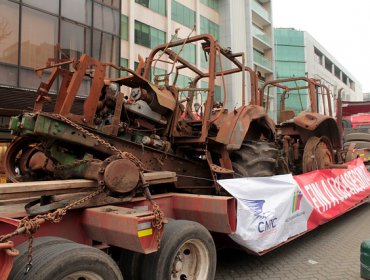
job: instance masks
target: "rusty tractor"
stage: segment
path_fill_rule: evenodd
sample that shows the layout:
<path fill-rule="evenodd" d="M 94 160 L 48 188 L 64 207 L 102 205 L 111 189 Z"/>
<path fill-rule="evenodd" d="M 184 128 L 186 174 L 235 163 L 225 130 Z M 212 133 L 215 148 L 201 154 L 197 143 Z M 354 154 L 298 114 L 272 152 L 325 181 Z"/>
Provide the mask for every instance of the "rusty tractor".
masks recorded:
<path fill-rule="evenodd" d="M 329 89 L 319 81 L 311 78 L 303 77 L 294 77 L 267 82 L 262 85 L 256 103 L 262 106 L 264 102 L 267 112 L 269 108 L 269 98 L 274 89 L 278 89 L 280 94 L 279 114 L 276 129 L 277 141 L 283 151 L 283 163 L 289 171 L 295 174 L 303 173 L 319 169 L 332 168 L 343 168 L 346 166 L 337 163 L 342 162 L 341 152 L 341 141 L 339 128 L 333 116 L 332 103 Z M 300 104 L 302 108 L 296 112 L 287 106 L 287 100 Z M 308 100 L 307 108 L 305 104 Z"/>
<path fill-rule="evenodd" d="M 248 73 L 251 78 L 251 92 L 257 92 L 257 75 L 249 68 L 245 66 L 243 53 L 234 53 L 220 46 L 211 35 L 199 35 L 181 40 L 174 41 L 155 47 L 145 61 L 140 57 L 136 71 L 108 63 L 103 63 L 83 54 L 78 61 L 50 61 L 48 66 L 37 69 L 38 72 L 47 69 L 51 72 L 48 80 L 40 84 L 33 112 L 11 118 L 10 128 L 17 138 L 10 146 L 4 161 L 8 178 L 13 182 L 55 179 L 82 178 L 93 179 L 106 186 L 110 195 L 130 198 L 134 196 L 142 183 L 143 173 L 150 171 L 169 171 L 176 172 L 178 180 L 174 187 L 179 191 L 195 193 L 216 194 L 222 191 L 215 180 L 237 176 L 268 176 L 278 173 L 278 147 L 275 142 L 275 125 L 262 106 L 245 104 L 245 77 Z M 225 77 L 235 73 L 243 73 L 242 85 L 243 105 L 230 111 L 225 108 L 226 97 Z M 209 64 L 208 70 L 199 69 L 181 56 L 185 44 L 201 44 Z M 223 104 L 214 101 L 215 84 L 217 80 L 224 85 Z M 79 95 L 82 85 L 91 84 L 88 95 L 82 102 L 82 111 L 78 112 Z M 187 86 L 181 87 L 175 84 L 182 73 L 190 73 L 194 76 Z M 166 74 L 154 75 L 150 83 L 151 70 L 161 63 L 171 69 Z M 128 71 L 125 76 L 108 80 L 105 76 L 107 70 Z M 162 185 L 150 190 L 155 193 L 170 191 L 173 186 Z M 58 78 L 60 86 L 57 95 L 48 94 L 52 85 Z M 201 109 L 195 112 L 195 103 L 201 104 Z M 232 66 L 224 69 L 225 60 Z"/>

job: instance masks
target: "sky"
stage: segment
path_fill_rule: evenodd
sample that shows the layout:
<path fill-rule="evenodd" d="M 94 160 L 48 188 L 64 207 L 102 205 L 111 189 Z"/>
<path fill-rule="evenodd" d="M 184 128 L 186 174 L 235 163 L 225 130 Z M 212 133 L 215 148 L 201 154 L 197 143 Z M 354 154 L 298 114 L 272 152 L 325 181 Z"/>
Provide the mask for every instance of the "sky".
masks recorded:
<path fill-rule="evenodd" d="M 292 27 L 299 30 L 306 31 L 328 51 L 352 76 L 359 81 L 362 86 L 362 91 L 366 93 L 370 92 L 370 0 L 352 0 L 348 1 L 342 0 L 273 0 L 273 23 L 274 27 Z"/>

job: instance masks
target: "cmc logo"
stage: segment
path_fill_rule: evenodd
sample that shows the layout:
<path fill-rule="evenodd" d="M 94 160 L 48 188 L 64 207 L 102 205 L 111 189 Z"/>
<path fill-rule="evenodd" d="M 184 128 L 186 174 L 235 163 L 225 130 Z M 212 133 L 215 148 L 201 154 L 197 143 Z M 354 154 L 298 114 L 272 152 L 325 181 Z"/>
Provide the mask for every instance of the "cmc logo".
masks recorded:
<path fill-rule="evenodd" d="M 275 218 L 261 222 L 258 223 L 258 231 L 261 233 L 268 231 L 276 227 L 277 223 L 277 219 L 275 216 Z"/>
<path fill-rule="evenodd" d="M 257 228 L 258 232 L 262 233 L 273 229 L 277 226 L 277 221 L 278 219 L 269 211 L 263 211 L 263 207 L 265 203 L 265 200 L 244 200 L 247 204 L 248 208 L 252 211 L 255 217 L 253 221 L 253 223 L 258 220 Z"/>
<path fill-rule="evenodd" d="M 293 197 L 292 208 L 291 213 L 293 213 L 299 210 L 300 208 L 302 198 L 302 194 L 300 190 L 299 191 L 295 191 L 293 195 Z"/>

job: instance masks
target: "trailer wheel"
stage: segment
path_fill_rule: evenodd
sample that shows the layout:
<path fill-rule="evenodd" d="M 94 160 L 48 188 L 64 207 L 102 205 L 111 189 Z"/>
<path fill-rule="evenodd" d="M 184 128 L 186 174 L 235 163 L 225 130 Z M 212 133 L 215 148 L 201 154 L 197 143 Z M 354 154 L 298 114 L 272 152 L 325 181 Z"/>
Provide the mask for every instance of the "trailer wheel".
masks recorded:
<path fill-rule="evenodd" d="M 182 220 L 171 220 L 165 227 L 160 249 L 155 253 L 145 256 L 143 263 L 142 273 L 142 279 L 160 280 L 167 279 L 176 279 L 183 280 L 187 279 L 200 280 L 213 280 L 215 276 L 216 266 L 216 252 L 214 243 L 211 235 L 205 227 L 195 222 Z"/>
<path fill-rule="evenodd" d="M 140 280 L 141 270 L 142 263 L 145 256 L 144 254 L 139 253 L 124 249 L 121 249 L 121 251 L 119 261 L 119 266 L 121 270 L 124 280 Z"/>
<path fill-rule="evenodd" d="M 13 266 L 9 279 L 21 279 L 23 276 L 27 266 L 28 262 L 28 241 L 26 241 L 16 247 L 16 248 L 19 252 L 19 255 L 15 257 L 14 258 L 13 262 Z M 72 242 L 72 241 L 65 239 L 57 237 L 51 236 L 46 236 L 48 237 L 44 237 L 36 238 L 34 239 L 32 249 L 33 247 L 33 251 L 38 251 L 42 247 L 49 246 L 55 244 L 63 244 Z"/>
<path fill-rule="evenodd" d="M 19 279 L 25 280 L 30 279 L 77 280 L 123 280 L 122 275 L 117 265 L 108 255 L 97 249 L 92 247 L 72 242 L 68 242 L 66 243 L 57 243 L 40 246 L 34 248 L 32 266 L 28 273 L 24 275 L 24 270 L 18 272 L 16 277 L 10 279 L 18 280 Z"/>

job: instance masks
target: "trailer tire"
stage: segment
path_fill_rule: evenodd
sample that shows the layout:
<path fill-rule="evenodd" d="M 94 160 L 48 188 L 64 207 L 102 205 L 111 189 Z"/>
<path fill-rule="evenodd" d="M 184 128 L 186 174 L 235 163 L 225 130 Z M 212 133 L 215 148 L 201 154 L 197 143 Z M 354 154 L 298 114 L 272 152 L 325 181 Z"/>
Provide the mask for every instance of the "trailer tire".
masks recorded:
<path fill-rule="evenodd" d="M 278 150 L 274 144 L 269 142 L 259 141 L 261 142 L 253 141 L 246 141 L 241 147 L 238 151 L 233 152 L 230 156 L 231 160 L 233 163 L 233 168 L 237 167 L 235 171 L 236 173 L 240 172 L 242 174 L 235 174 L 239 177 L 263 177 L 275 175 L 277 174 L 277 169 L 276 171 L 278 155 Z"/>
<path fill-rule="evenodd" d="M 16 280 L 20 279 L 24 280 L 39 279 L 48 279 L 59 280 L 70 277 L 66 279 L 93 279 L 116 280 L 122 280 L 123 278 L 119 269 L 115 262 L 105 253 L 95 248 L 88 246 L 72 242 L 68 242 L 66 243 L 56 243 L 37 247 L 33 249 L 33 257 L 32 266 L 28 273 L 24 275 L 24 271 L 18 271 L 18 272 L 15 278 L 9 278 Z"/>
<path fill-rule="evenodd" d="M 370 134 L 368 133 L 350 133 L 344 136 L 344 140 L 345 142 L 358 141 L 363 141 L 370 142 Z"/>
<path fill-rule="evenodd" d="M 12 270 L 9 276 L 9 279 L 21 279 L 26 269 L 28 262 L 28 241 L 26 241 L 16 247 L 19 253 L 16 257 L 14 257 Z M 50 236 L 45 236 L 47 237 L 34 238 L 32 247 L 33 251 L 38 251 L 42 247 L 49 246 L 55 244 L 63 244 L 72 242 L 72 241 L 58 237 Z"/>
<path fill-rule="evenodd" d="M 141 274 L 141 268 L 143 260 L 145 256 L 144 254 L 124 249 L 121 249 L 121 251 L 119 261 L 119 266 L 121 270 L 124 280 L 140 280 Z"/>
<path fill-rule="evenodd" d="M 195 222 L 183 220 L 171 220 L 165 227 L 160 249 L 156 252 L 149 255 L 145 256 L 142 269 L 142 280 L 184 279 L 205 280 L 213 280 L 215 276 L 217 257 L 214 242 L 208 230 L 200 224 Z M 192 278 L 186 277 L 192 274 Z"/>

